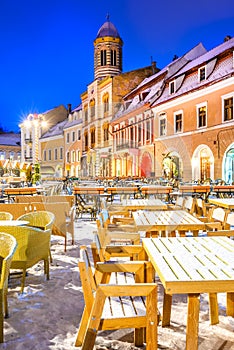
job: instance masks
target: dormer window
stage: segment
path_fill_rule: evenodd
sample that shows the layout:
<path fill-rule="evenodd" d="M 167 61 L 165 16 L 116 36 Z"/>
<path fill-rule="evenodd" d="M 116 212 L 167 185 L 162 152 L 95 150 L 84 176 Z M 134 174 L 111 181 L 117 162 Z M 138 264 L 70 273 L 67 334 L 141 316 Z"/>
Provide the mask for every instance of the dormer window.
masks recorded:
<path fill-rule="evenodd" d="M 206 78 L 206 70 L 205 66 L 200 68 L 199 69 L 199 80 L 200 82 L 205 80 Z"/>
<path fill-rule="evenodd" d="M 170 82 L 169 87 L 170 94 L 174 94 L 175 92 L 175 81 L 171 81 L 173 82 Z"/>

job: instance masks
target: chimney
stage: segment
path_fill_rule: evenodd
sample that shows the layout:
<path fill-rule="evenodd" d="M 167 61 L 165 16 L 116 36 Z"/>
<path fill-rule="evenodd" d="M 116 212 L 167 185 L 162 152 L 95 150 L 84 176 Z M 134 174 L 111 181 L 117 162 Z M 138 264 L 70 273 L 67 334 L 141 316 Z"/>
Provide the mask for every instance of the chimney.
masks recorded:
<path fill-rule="evenodd" d="M 228 35 L 224 38 L 224 42 L 226 42 L 232 38 L 230 37 L 232 36 Z"/>
<path fill-rule="evenodd" d="M 151 57 L 151 63 L 152 69 L 152 73 L 155 74 L 156 70 L 156 61 L 153 61 L 152 59 L 152 55 Z"/>
<path fill-rule="evenodd" d="M 67 104 L 68 112 L 68 116 L 71 112 L 71 104 L 69 104 L 71 103 Z"/>

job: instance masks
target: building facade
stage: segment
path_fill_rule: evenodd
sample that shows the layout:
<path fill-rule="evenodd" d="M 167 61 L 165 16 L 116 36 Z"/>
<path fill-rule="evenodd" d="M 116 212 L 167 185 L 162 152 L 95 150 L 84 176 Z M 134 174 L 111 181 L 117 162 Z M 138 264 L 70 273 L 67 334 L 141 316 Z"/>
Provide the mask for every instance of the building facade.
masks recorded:
<path fill-rule="evenodd" d="M 110 127 L 110 123 L 122 104 L 123 97 L 138 85 L 144 78 L 149 76 L 158 71 L 154 62 L 150 66 L 124 73 L 122 71 L 122 50 L 123 42 L 115 26 L 108 19 L 100 28 L 94 41 L 94 81 L 87 86 L 87 90 L 81 95 L 83 120 L 83 132 L 82 136 L 83 142 L 83 152 L 81 161 L 82 177 L 107 177 L 112 176 L 113 172 L 112 165 L 113 151 L 113 137 Z"/>
<path fill-rule="evenodd" d="M 124 98 L 125 105 L 115 116 L 111 123 L 114 137 L 113 160 L 115 171 L 113 175 L 129 175 L 165 177 L 169 179 L 176 177 L 183 178 L 184 181 L 203 181 L 209 179 L 214 180 L 220 178 L 231 184 L 234 180 L 234 160 L 233 156 L 234 142 L 234 122 L 233 109 L 234 87 L 234 39 L 228 36 L 222 44 L 207 52 L 201 43 L 181 57 L 175 59 L 158 73 L 142 82 L 139 86 Z"/>

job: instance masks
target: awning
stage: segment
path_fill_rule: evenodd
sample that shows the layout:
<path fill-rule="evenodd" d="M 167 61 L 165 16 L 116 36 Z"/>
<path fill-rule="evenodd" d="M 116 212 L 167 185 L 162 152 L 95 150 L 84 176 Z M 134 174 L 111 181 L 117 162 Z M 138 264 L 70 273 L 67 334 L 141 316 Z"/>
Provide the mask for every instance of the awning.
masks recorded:
<path fill-rule="evenodd" d="M 54 175 L 55 173 L 55 169 L 51 166 L 41 166 L 40 171 L 41 174 L 45 174 Z"/>

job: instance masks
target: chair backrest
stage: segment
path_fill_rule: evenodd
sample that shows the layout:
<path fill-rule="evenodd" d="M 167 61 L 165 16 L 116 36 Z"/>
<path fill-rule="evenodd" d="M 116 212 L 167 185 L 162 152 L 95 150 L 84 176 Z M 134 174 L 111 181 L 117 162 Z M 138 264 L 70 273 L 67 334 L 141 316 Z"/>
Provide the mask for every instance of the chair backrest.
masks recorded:
<path fill-rule="evenodd" d="M 227 214 L 225 219 L 224 228 L 227 229 L 233 230 L 234 228 L 234 212 L 230 212 L 228 213 Z"/>
<path fill-rule="evenodd" d="M 184 209 L 186 209 L 189 213 L 193 214 L 195 210 L 195 199 L 191 196 L 187 197 L 186 197 L 184 201 L 184 205 L 183 203 Z"/>
<path fill-rule="evenodd" d="M 0 220 L 12 220 L 13 219 L 13 215 L 11 213 L 7 212 L 0 212 Z"/>
<path fill-rule="evenodd" d="M 184 202 L 184 197 L 180 196 L 177 196 L 175 204 L 176 206 L 180 206 L 182 209 Z"/>
<path fill-rule="evenodd" d="M 18 220 L 24 220 L 28 221 L 28 225 L 31 226 L 33 226 L 44 230 L 51 229 L 52 229 L 52 226 L 55 220 L 55 215 L 52 213 L 48 211 L 34 211 L 36 212 L 31 212 L 23 215 L 18 218 Z"/>
<path fill-rule="evenodd" d="M 223 208 L 219 207 L 216 207 L 212 209 L 211 214 L 211 221 L 218 221 L 222 223 L 223 225 L 226 221 L 226 217 L 229 211 Z"/>
<path fill-rule="evenodd" d="M 7 287 L 10 268 L 13 257 L 17 247 L 17 243 L 16 239 L 12 235 L 2 232 L 0 232 L 0 290 Z"/>

